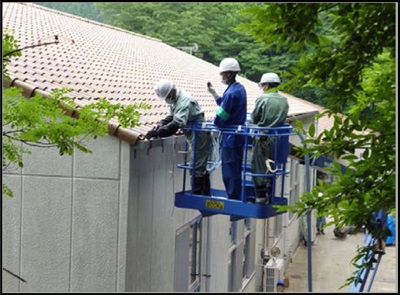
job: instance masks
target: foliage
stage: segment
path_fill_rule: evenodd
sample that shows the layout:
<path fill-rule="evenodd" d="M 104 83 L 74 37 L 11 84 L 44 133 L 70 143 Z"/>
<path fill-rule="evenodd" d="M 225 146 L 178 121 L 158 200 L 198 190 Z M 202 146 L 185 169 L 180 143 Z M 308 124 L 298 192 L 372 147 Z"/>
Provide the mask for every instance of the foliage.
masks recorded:
<path fill-rule="evenodd" d="M 72 113 L 75 109 L 74 101 L 67 97 L 68 89 L 58 89 L 49 94 L 47 98 L 39 94 L 27 99 L 22 95 L 22 89 L 15 87 L 3 88 L 3 99 L 2 103 L 3 111 L 2 121 L 3 127 L 3 149 L 2 158 L 3 172 L 13 164 L 23 168 L 22 154 L 30 151 L 23 146 L 29 145 L 39 147 L 57 147 L 61 155 L 72 155 L 74 148 L 87 153 L 92 152 L 84 144 L 85 139 L 101 137 L 108 134 L 108 123 L 111 119 L 115 119 L 124 127 L 136 126 L 139 122 L 140 114 L 138 109 L 148 109 L 149 105 L 142 103 L 123 106 L 116 104 L 112 104 L 105 99 L 101 99 L 96 103 L 86 105 L 79 109 L 77 118 L 70 117 L 65 111 Z M 22 55 L 18 50 L 17 43 L 12 35 L 6 34 L 3 37 L 3 79 L 5 76 L 6 62 L 11 58 Z M 7 186 L 3 185 L 3 195 L 12 196 L 12 192 Z"/>
<path fill-rule="evenodd" d="M 376 238 L 385 238 L 388 232 L 376 228 L 374 214 L 381 209 L 389 213 L 396 207 L 396 104 L 395 97 L 396 93 L 395 48 L 396 8 L 394 3 L 282 3 L 274 4 L 255 5 L 245 11 L 252 16 L 251 22 L 241 24 L 239 28 L 270 48 L 282 49 L 299 54 L 299 61 L 290 71 L 285 87 L 289 89 L 304 89 L 317 87 L 324 90 L 329 108 L 317 117 L 327 116 L 335 119 L 332 128 L 317 135 L 315 124 L 306 130 L 297 121 L 297 131 L 306 134 L 308 139 L 303 141 L 302 155 L 311 154 L 314 158 L 322 155 L 331 156 L 338 160 L 347 161 L 346 171 L 342 174 L 340 165 L 336 162 L 328 170 L 335 180 L 332 184 L 319 181 L 312 191 L 301 196 L 299 202 L 286 208 L 301 215 L 315 209 L 319 212 L 333 217 L 337 226 L 354 225 L 357 230 L 364 226 Z M 321 26 L 324 23 L 321 16 L 332 19 L 331 26 L 322 33 Z M 365 268 L 367 264 L 363 264 L 343 287 L 357 279 L 357 274 Z M 365 246 L 358 254 L 357 259 L 366 256 L 368 252 Z M 362 151 L 360 157 L 356 156 L 358 151 Z M 323 196 L 319 197 L 317 192 L 323 192 Z M 308 46 L 312 50 L 305 50 Z"/>
<path fill-rule="evenodd" d="M 3 57 L 2 63 L 3 77 L 7 79 L 10 79 L 9 75 L 8 75 L 6 67 L 8 60 L 9 59 L 4 58 L 7 54 L 11 57 L 14 56 L 14 57 L 21 56 L 21 52 L 19 51 L 15 51 L 17 47 L 17 43 L 13 36 L 9 34 L 11 33 L 6 31 L 4 32 L 3 32 L 2 53 L 2 57 Z"/>

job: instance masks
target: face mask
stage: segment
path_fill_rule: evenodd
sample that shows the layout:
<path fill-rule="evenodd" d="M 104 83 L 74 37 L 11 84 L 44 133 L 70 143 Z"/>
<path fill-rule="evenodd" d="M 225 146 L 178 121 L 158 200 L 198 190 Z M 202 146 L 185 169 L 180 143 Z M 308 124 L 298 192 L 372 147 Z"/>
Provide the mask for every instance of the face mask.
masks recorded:
<path fill-rule="evenodd" d="M 174 100 L 170 97 L 167 97 L 165 100 L 166 103 L 169 104 L 174 104 Z"/>
<path fill-rule="evenodd" d="M 175 103 L 175 101 L 173 93 L 172 92 L 170 93 L 169 94 L 165 99 L 165 101 L 167 104 L 171 104 L 170 105 Z"/>
<path fill-rule="evenodd" d="M 232 77 L 232 76 L 231 74 L 228 78 L 226 74 L 225 78 L 226 76 L 226 79 L 222 79 L 221 82 L 221 83 L 225 85 L 229 85 L 229 83 Z"/>

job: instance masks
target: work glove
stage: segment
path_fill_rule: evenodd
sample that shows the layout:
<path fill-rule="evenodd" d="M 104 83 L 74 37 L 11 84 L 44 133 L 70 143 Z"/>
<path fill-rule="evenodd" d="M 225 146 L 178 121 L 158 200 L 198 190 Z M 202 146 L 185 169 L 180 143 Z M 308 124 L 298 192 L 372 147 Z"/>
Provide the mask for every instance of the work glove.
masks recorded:
<path fill-rule="evenodd" d="M 209 92 L 214 98 L 216 101 L 219 97 L 212 85 L 211 82 L 207 82 L 207 88 Z"/>
<path fill-rule="evenodd" d="M 153 128 L 152 130 L 148 131 L 146 135 L 145 136 L 146 139 L 150 139 L 154 137 L 158 137 L 158 131 Z"/>
<path fill-rule="evenodd" d="M 167 137 L 175 134 L 179 129 L 179 124 L 174 121 L 171 121 L 171 122 L 167 124 L 162 126 L 161 128 L 157 130 L 157 135 L 160 137 Z"/>
<path fill-rule="evenodd" d="M 155 130 L 157 130 L 166 125 L 172 121 L 173 121 L 173 115 L 168 115 L 168 116 L 158 122 L 156 127 Z"/>
<path fill-rule="evenodd" d="M 152 130 L 157 131 L 164 125 L 160 122 L 158 123 L 157 124 L 155 127 L 154 126 Z"/>

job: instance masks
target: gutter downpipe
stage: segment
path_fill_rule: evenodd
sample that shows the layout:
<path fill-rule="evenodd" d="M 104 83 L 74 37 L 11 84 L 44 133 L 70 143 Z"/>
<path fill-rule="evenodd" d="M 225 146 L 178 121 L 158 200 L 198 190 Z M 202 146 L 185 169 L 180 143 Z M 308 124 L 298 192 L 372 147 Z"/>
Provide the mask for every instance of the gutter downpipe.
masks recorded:
<path fill-rule="evenodd" d="M 288 226 L 288 216 L 290 216 L 286 213 L 284 214 L 283 215 L 283 249 L 284 265 L 287 265 L 288 263 L 288 255 L 285 253 L 287 252 L 286 249 L 287 230 Z"/>
<path fill-rule="evenodd" d="M 311 235 L 311 212 L 309 209 L 306 217 L 307 227 L 307 255 L 308 283 L 308 292 L 312 292 L 312 266 Z M 310 163 L 309 154 L 306 154 L 304 160 L 305 158 L 306 172 L 306 192 L 310 192 L 311 189 L 310 184 Z M 300 133 L 298 134 L 301 140 L 305 140 L 305 137 L 301 134 Z"/>
<path fill-rule="evenodd" d="M 205 292 L 210 292 L 210 280 L 211 276 L 210 272 L 210 268 L 211 262 L 210 264 L 211 258 L 211 217 L 208 217 L 207 220 L 207 229 L 206 252 L 206 267 L 205 272 L 206 270 L 205 279 L 206 277 L 205 288 Z"/>
<path fill-rule="evenodd" d="M 264 226 L 263 231 L 263 242 L 264 256 L 266 252 L 269 257 L 268 243 L 269 245 L 269 219 L 264 219 L 263 222 Z M 261 262 L 262 266 L 262 275 L 261 284 L 262 288 L 261 292 L 263 292 L 264 288 L 264 278 L 265 274 L 264 261 L 264 257 L 263 257 Z"/>

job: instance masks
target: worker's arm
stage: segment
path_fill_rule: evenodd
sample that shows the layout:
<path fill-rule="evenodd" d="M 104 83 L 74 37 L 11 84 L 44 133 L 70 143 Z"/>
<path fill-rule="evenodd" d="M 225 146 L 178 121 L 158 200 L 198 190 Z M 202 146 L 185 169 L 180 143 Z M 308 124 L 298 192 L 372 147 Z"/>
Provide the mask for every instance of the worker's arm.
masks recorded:
<path fill-rule="evenodd" d="M 207 82 L 207 89 L 209 92 L 214 98 L 218 105 L 222 104 L 221 103 L 221 98 L 216 92 L 214 88 L 211 83 L 212 82 Z"/>
<path fill-rule="evenodd" d="M 145 136 L 146 139 L 148 139 L 156 137 L 167 137 L 173 135 L 178 131 L 180 127 L 178 123 L 174 121 L 172 121 L 167 124 L 158 128 L 159 129 L 150 130 Z"/>
<path fill-rule="evenodd" d="M 168 116 L 161 120 L 159 122 L 157 125 L 157 129 L 158 129 L 163 126 L 168 124 L 169 123 L 173 120 L 173 115 L 168 115 Z"/>
<path fill-rule="evenodd" d="M 261 118 L 260 113 L 262 105 L 261 104 L 261 99 L 257 99 L 255 103 L 255 106 L 253 112 L 251 113 L 251 117 L 252 123 L 257 124 L 259 122 Z"/>

